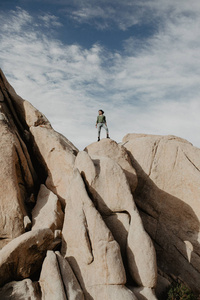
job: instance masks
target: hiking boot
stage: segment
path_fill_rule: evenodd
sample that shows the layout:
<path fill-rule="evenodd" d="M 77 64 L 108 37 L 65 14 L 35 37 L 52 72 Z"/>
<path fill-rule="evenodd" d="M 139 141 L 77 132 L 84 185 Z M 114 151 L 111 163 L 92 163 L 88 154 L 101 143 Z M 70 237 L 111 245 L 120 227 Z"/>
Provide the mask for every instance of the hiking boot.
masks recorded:
<path fill-rule="evenodd" d="M 97 141 L 99 142 L 100 140 L 99 136 Z"/>

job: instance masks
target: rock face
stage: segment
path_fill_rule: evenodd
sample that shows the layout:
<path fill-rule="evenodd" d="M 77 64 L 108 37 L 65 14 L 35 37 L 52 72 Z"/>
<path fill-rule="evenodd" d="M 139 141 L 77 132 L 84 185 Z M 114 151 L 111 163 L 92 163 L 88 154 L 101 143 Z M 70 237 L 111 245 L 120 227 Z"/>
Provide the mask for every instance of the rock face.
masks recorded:
<path fill-rule="evenodd" d="M 14 281 L 7 284 L 2 288 L 0 290 L 0 299 L 5 300 L 10 300 L 8 299 L 15 300 L 21 300 L 19 299 L 28 300 L 36 300 L 41 299 L 41 297 L 39 285 L 37 282 L 33 282 L 29 279 L 25 279 L 21 281 Z"/>
<path fill-rule="evenodd" d="M 45 259 L 43 263 L 39 281 L 40 283 L 42 294 L 42 299 L 47 299 L 52 300 L 54 299 L 67 300 L 65 292 L 63 283 L 62 282 L 61 276 L 58 263 L 56 257 L 55 253 L 52 251 L 48 251 Z"/>
<path fill-rule="evenodd" d="M 130 187 L 133 193 L 135 189 L 138 181 L 136 172 L 132 165 L 131 160 L 125 148 L 122 146 L 116 143 L 115 141 L 107 139 L 102 139 L 101 141 L 100 148 L 98 145 L 100 144 L 94 143 L 85 148 L 85 150 L 90 156 L 95 157 L 106 157 L 110 158 L 120 165 L 124 172 L 126 176 L 130 186 Z"/>
<path fill-rule="evenodd" d="M 113 234 L 120 244 L 121 237 L 117 238 L 115 231 L 119 232 L 125 231 L 124 243 L 121 245 L 123 250 L 125 247 L 124 255 L 127 259 L 128 263 L 129 271 L 134 281 L 141 286 L 145 286 L 154 288 L 156 284 L 157 272 L 155 251 L 152 243 L 145 231 L 136 207 L 123 169 L 113 160 L 108 157 L 100 157 L 94 156 L 92 161 L 88 154 L 80 151 L 75 162 L 77 167 L 84 177 L 89 191 L 91 194 L 96 206 L 103 217 L 106 224 L 112 230 L 114 226 L 114 233 Z M 101 143 L 97 143 L 97 147 L 102 147 Z M 117 218 L 113 219 L 113 214 Z M 92 170 L 92 174 L 90 173 L 90 169 Z M 124 219 L 128 216 L 128 220 Z M 93 162 L 93 167 L 90 166 Z M 116 222 L 116 219 L 121 221 Z M 112 224 L 114 220 L 114 225 Z"/>
<path fill-rule="evenodd" d="M 34 183 L 36 183 L 37 177 L 32 165 L 31 159 L 26 146 L 18 131 L 17 126 L 13 120 L 12 111 L 14 109 L 11 101 L 5 102 L 3 94 L 1 92 L 0 97 L 0 164 L 1 168 L 0 172 L 1 176 L 1 185 L 0 189 L 1 193 L 0 200 L 0 248 L 13 238 L 14 238 L 25 232 L 24 218 L 28 216 L 28 211 L 26 205 L 27 202 L 34 190 Z M 0 80 L 0 88 L 3 89 L 4 87 L 3 83 Z M 5 95 L 10 100 L 8 93 L 4 91 Z"/>
<path fill-rule="evenodd" d="M 71 202 L 66 206 L 64 227 L 63 230 L 63 237 L 64 241 L 63 246 L 62 253 L 69 261 L 78 278 L 79 281 L 84 290 L 86 299 L 102 299 L 96 291 L 96 287 L 101 286 L 101 289 L 107 288 L 107 285 L 124 285 L 126 282 L 126 277 L 119 246 L 115 240 L 92 202 L 88 196 L 84 184 L 80 175 L 79 171 L 75 168 L 73 180 L 71 186 L 70 196 Z M 76 227 L 77 239 L 74 239 L 73 233 L 68 230 L 69 227 L 72 228 Z"/>
<path fill-rule="evenodd" d="M 18 237 L 14 239 L 3 248 L 0 252 L 0 286 L 12 280 L 19 280 L 33 275 L 40 267 L 45 255 L 46 251 L 52 247 L 54 238 L 52 231 L 49 229 L 38 230 L 32 231 L 25 233 Z"/>
<path fill-rule="evenodd" d="M 178 276 L 197 292 L 200 292 L 200 285 L 196 283 L 200 281 L 200 237 L 199 233 L 200 227 L 200 149 L 194 147 L 188 142 L 182 139 L 172 136 L 168 136 L 164 137 L 160 136 L 128 134 L 123 140 L 124 147 L 128 150 L 134 167 L 138 175 L 138 186 L 134 194 L 134 198 L 141 213 L 145 228 L 155 242 L 157 253 L 158 267 L 168 274 L 172 274 Z"/>
<path fill-rule="evenodd" d="M 57 299 L 62 300 L 84 300 L 84 295 L 76 278 L 67 260 L 63 258 L 59 252 L 48 251 L 45 259 L 43 263 L 39 281 L 40 283 L 42 294 L 42 299 L 47 299 L 51 300 Z"/>
<path fill-rule="evenodd" d="M 44 125 L 43 127 L 37 126 L 31 126 L 30 129 L 33 139 L 33 145 L 35 154 L 42 165 L 44 165 L 47 173 L 46 186 L 58 196 L 64 207 L 68 198 L 70 182 L 72 178 L 73 170 L 74 163 L 76 155 L 78 151 L 66 138 L 56 132 L 48 126 Z"/>
<path fill-rule="evenodd" d="M 62 229 L 64 215 L 59 201 L 57 196 L 42 184 L 40 188 L 39 193 L 37 198 L 37 202 L 33 210 L 32 211 L 32 230 L 35 230 L 41 228 L 49 228 L 53 231 Z"/>
<path fill-rule="evenodd" d="M 120 145 L 109 139 L 103 139 L 86 147 L 85 151 L 80 151 L 66 138 L 54 130 L 46 117 L 29 103 L 18 96 L 0 71 L 0 194 L 0 299 L 106 300 L 119 300 L 156 299 L 155 290 L 160 300 L 165 287 L 171 283 L 167 280 L 178 277 L 189 285 L 196 293 L 200 293 L 200 277 L 199 218 L 200 150 L 180 138 L 128 134 Z M 159 269 L 158 284 L 157 286 L 157 261 Z"/>
<path fill-rule="evenodd" d="M 59 266 L 60 271 L 66 293 L 67 299 L 70 300 L 85 300 L 83 292 L 77 280 L 77 279 L 72 270 L 69 263 L 68 262 L 60 253 L 61 252 L 56 251 L 56 255 Z"/>

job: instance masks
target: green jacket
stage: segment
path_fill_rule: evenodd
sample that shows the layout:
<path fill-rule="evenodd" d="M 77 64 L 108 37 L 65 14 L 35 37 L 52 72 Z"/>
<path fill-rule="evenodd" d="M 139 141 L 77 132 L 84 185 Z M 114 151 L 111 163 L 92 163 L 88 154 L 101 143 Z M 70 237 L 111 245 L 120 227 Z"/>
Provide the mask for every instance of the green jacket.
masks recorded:
<path fill-rule="evenodd" d="M 97 122 L 95 123 L 106 123 L 106 117 L 103 115 L 98 115 L 97 118 Z"/>

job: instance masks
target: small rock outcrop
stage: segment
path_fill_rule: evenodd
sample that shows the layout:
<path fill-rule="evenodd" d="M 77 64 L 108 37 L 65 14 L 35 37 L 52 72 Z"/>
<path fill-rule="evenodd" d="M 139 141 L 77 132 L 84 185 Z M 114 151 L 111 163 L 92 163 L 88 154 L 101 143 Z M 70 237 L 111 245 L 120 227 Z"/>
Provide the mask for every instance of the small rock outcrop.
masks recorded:
<path fill-rule="evenodd" d="M 54 130 L 47 118 L 27 101 L 17 95 L 0 69 L 0 183 L 0 299 L 62 300 L 162 300 L 162 294 L 172 280 L 178 278 L 191 287 L 196 294 L 200 293 L 200 270 L 199 221 L 200 151 L 185 140 L 171 136 L 158 136 L 127 134 L 120 145 L 111 139 L 103 139 L 86 147 L 84 151 L 80 151 L 66 138 Z"/>

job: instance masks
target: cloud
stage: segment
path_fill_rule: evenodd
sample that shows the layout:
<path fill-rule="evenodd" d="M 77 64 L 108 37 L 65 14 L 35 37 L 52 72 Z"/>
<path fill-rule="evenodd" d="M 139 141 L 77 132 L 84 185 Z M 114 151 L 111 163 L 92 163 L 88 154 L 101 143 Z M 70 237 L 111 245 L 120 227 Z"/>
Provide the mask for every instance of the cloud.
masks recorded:
<path fill-rule="evenodd" d="M 40 15 L 39 14 L 38 19 L 42 20 L 44 22 L 44 26 L 49 28 L 53 26 L 54 27 L 62 27 L 62 23 L 58 21 L 58 17 L 55 16 L 48 13 L 44 13 L 46 14 Z"/>
<path fill-rule="evenodd" d="M 25 10 L 23 10 L 19 7 L 15 10 L 16 11 L 12 10 L 10 12 L 10 18 L 8 18 L 7 13 L 2 12 L 1 15 L 1 31 L 7 33 L 8 33 L 11 31 L 20 33 L 24 26 L 27 26 L 32 23 L 33 19 Z"/>
<path fill-rule="evenodd" d="M 161 0 L 142 0 L 138 1 L 126 0 L 123 1 L 119 0 L 100 0 L 94 4 L 94 1 L 90 0 L 77 0 L 72 3 L 68 1 L 62 3 L 67 15 L 79 23 L 82 24 L 86 23 L 95 26 L 99 29 L 104 30 L 110 30 L 117 27 L 119 30 L 125 31 L 134 26 L 144 24 L 155 27 L 156 23 L 160 23 L 167 18 L 173 18 L 181 14 L 185 13 L 186 15 L 191 14 L 191 15 L 199 11 L 199 2 L 195 0 L 192 1 L 192 3 L 186 0 L 181 1 L 181 6 L 179 0 L 167 0 L 169 1 Z"/>
<path fill-rule="evenodd" d="M 130 1 L 122 1 L 116 0 L 114 6 L 112 1 L 102 1 L 102 0 L 95 4 L 91 1 L 81 2 L 82 1 L 77 1 L 70 13 L 68 11 L 69 16 L 77 22 L 81 24 L 85 23 L 89 24 L 93 24 L 97 29 L 104 30 L 108 30 L 112 29 L 116 26 L 121 30 L 125 30 L 134 25 L 138 23 L 141 15 L 141 9 L 140 12 L 137 5 L 132 5 Z M 126 8 L 128 3 L 128 9 Z"/>
<path fill-rule="evenodd" d="M 169 5 L 155 1 L 147 1 L 153 10 L 158 6 L 164 17 L 162 22 L 157 25 L 157 29 L 153 36 L 138 41 L 133 35 L 123 42 L 124 50 L 120 52 L 106 50 L 104 46 L 97 43 L 87 50 L 78 44 L 69 45 L 55 39 L 53 35 L 45 31 L 46 26 L 56 28 L 52 21 L 60 22 L 56 16 L 50 15 L 40 15 L 37 19 L 24 10 L 19 8 L 6 15 L 0 14 L 0 60 L 1 66 L 9 81 L 16 90 L 18 94 L 29 101 L 47 116 L 55 129 L 62 133 L 78 147 L 82 149 L 88 144 L 96 140 L 97 135 L 95 124 L 98 109 L 102 108 L 106 113 L 111 137 L 119 142 L 126 133 L 131 132 L 159 134 L 174 134 L 187 139 L 200 148 L 199 131 L 200 92 L 199 87 L 200 65 L 199 13 L 198 7 L 190 8 L 184 3 L 182 10 L 175 5 L 173 10 Z M 142 1 L 142 14 L 145 8 L 144 1 Z M 106 136 L 103 131 L 102 136 Z"/>
<path fill-rule="evenodd" d="M 22 97 L 28 100 L 39 109 L 46 114 L 57 130 L 63 133 L 78 146 L 80 137 L 86 135 L 90 141 L 94 140 L 96 131 L 93 130 L 93 135 L 92 140 L 81 127 L 89 125 L 92 129 L 96 120 L 96 116 L 98 104 L 95 105 L 95 97 L 93 92 L 101 91 L 106 79 L 104 75 L 104 71 L 101 67 L 101 51 L 103 51 L 99 45 L 94 45 L 90 50 L 84 49 L 77 45 L 65 45 L 59 41 L 51 39 L 43 33 L 39 27 L 33 25 L 36 23 L 32 19 L 33 27 L 29 27 L 29 23 L 32 17 L 27 18 L 27 28 L 23 22 L 23 30 L 16 32 L 16 27 L 20 29 L 21 23 L 21 19 L 24 15 L 26 11 L 17 9 L 15 13 L 12 11 L 8 19 L 9 26 L 5 26 L 0 35 L 0 58 L 1 66 L 11 84 Z M 15 24 L 12 20 L 19 20 L 19 24 Z M 2 21 L 6 23 L 6 19 Z M 12 22 L 15 26 L 11 26 Z M 87 116 L 91 114 L 91 117 Z"/>

